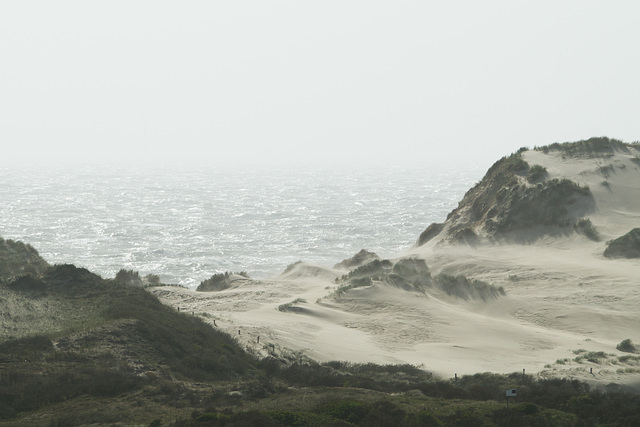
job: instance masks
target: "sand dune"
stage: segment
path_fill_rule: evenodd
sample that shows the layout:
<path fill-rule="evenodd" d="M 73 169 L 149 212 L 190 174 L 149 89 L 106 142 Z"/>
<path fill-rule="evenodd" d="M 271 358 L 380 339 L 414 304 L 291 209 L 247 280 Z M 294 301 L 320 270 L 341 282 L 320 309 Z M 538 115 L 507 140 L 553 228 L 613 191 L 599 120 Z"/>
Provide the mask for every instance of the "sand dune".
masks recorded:
<path fill-rule="evenodd" d="M 433 274 L 462 275 L 503 287 L 507 295 L 487 301 L 457 298 L 437 289 L 407 290 L 381 283 L 355 288 L 339 294 L 334 280 L 348 271 L 300 264 L 279 277 L 217 292 L 200 292 L 174 287 L 158 287 L 153 291 L 166 303 L 198 315 L 235 336 L 250 350 L 260 355 L 291 359 L 308 357 L 319 361 L 340 360 L 383 363 L 412 363 L 443 377 L 487 371 L 498 372 L 525 371 L 529 373 L 573 377 L 599 385 L 640 383 L 640 361 L 616 350 L 616 345 L 627 337 L 640 344 L 640 260 L 607 259 L 602 254 L 608 241 L 640 225 L 640 167 L 637 150 L 604 157 L 563 158 L 560 152 L 526 151 L 522 156 L 530 165 L 539 164 L 546 168 L 549 178 L 569 178 L 590 188 L 596 205 L 588 217 L 602 239 L 595 241 L 573 232 L 562 235 L 539 235 L 528 245 L 484 243 L 474 247 L 442 244 L 442 233 L 423 246 L 409 248 L 397 257 L 418 257 L 425 260 Z"/>

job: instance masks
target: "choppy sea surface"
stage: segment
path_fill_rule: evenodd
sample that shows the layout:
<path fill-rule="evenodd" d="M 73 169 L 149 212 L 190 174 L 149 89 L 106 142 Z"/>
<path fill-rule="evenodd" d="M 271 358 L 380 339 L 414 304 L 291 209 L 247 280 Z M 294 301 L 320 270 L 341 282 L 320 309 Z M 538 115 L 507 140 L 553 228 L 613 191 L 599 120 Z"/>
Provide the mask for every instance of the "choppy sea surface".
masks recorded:
<path fill-rule="evenodd" d="M 405 167 L 257 168 L 219 167 L 169 170 L 156 168 L 122 168 L 96 167 L 33 169 L 0 168 L 0 237 L 28 242 L 50 263 L 70 263 L 87 268 L 105 278 L 112 277 L 122 268 L 160 275 L 162 282 L 192 287 L 216 273 L 227 271 L 246 271 L 251 277 L 264 278 L 278 275 L 290 264 L 299 260 L 329 267 L 364 248 L 389 258 L 413 245 L 421 232 L 432 222 L 441 222 L 473 184 L 481 179 L 485 170 L 460 166 L 434 165 Z"/>

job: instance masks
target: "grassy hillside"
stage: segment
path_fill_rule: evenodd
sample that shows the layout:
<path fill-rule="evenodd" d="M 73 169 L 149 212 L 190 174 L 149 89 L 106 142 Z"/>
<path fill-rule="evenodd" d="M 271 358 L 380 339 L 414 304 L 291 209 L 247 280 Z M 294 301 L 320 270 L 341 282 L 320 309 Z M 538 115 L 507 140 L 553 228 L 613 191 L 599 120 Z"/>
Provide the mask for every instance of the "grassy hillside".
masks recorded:
<path fill-rule="evenodd" d="M 2 368 L 0 379 L 0 419 L 80 398 L 114 397 L 150 386 L 170 388 L 155 392 L 172 395 L 172 389 L 184 382 L 199 381 L 230 381 L 240 378 L 249 379 L 257 370 L 256 361 L 247 355 L 228 335 L 217 332 L 196 317 L 183 315 L 164 305 L 143 289 L 104 279 L 86 270 L 70 265 L 58 265 L 46 268 L 39 276 L 21 276 L 3 281 L 0 287 L 2 334 L 0 338 L 0 361 Z"/>

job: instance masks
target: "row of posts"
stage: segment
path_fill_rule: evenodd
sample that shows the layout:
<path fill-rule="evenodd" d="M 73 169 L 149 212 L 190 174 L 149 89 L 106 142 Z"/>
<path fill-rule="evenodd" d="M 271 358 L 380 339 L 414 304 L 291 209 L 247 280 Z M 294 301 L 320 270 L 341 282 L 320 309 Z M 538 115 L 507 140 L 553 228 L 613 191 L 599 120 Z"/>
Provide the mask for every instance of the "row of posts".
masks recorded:
<path fill-rule="evenodd" d="M 273 344 L 269 344 L 271 347 L 273 352 L 274 350 L 275 352 L 275 345 Z M 218 326 L 215 319 L 213 319 L 213 324 L 216 328 Z M 257 339 L 257 343 L 260 343 L 260 337 L 258 334 Z M 241 329 L 238 329 L 238 335 L 241 335 Z M 178 305 L 177 310 L 179 313 L 181 310 L 181 309 Z M 196 312 L 192 311 L 191 315 L 195 315 L 195 313 Z"/>

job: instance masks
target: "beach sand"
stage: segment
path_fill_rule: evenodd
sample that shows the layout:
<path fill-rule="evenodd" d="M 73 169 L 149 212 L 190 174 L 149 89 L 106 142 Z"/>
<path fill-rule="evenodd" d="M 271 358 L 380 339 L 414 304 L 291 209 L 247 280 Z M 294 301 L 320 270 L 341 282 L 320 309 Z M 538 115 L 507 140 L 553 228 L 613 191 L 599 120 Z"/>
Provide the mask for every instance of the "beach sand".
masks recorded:
<path fill-rule="evenodd" d="M 528 151 L 522 154 L 530 165 L 539 164 L 546 167 L 550 178 L 568 178 L 590 188 L 595 200 L 595 209 L 588 217 L 602 237 L 598 243 L 578 234 L 552 237 L 539 236 L 532 244 L 483 244 L 475 247 L 440 244 L 440 236 L 421 247 L 411 247 L 397 257 L 419 257 L 426 261 L 433 275 L 444 273 L 478 279 L 504 288 L 506 295 L 489 301 L 458 299 L 435 289 L 424 292 L 409 291 L 381 284 L 353 289 L 338 296 L 333 292 L 339 287 L 334 280 L 348 271 L 299 263 L 285 274 L 268 280 L 238 280 L 228 289 L 216 292 L 202 292 L 170 286 L 153 288 L 153 292 L 165 303 L 197 316 L 236 337 L 245 348 L 262 357 L 271 356 L 286 360 L 310 358 L 321 362 L 335 360 L 389 364 L 407 363 L 417 365 L 443 378 L 483 372 L 525 372 L 529 374 L 575 378 L 602 388 L 614 389 L 620 385 L 639 388 L 640 380 L 640 361 L 616 349 L 616 345 L 626 338 L 640 344 L 640 259 L 607 259 L 602 254 L 608 241 L 640 226 L 640 165 L 633 159 L 637 153 L 619 153 L 607 158 L 564 158 L 557 152 Z"/>

